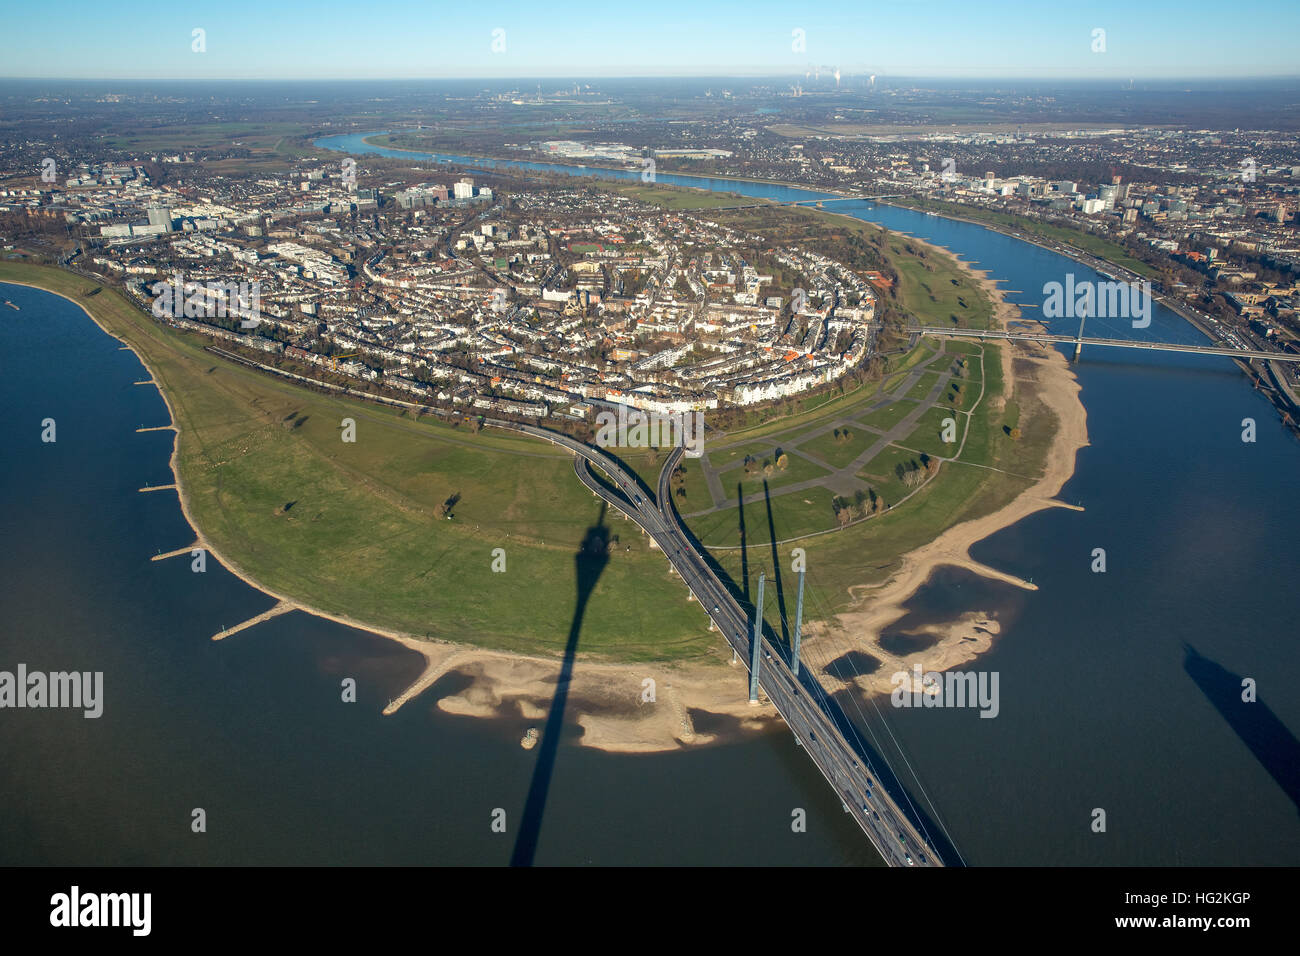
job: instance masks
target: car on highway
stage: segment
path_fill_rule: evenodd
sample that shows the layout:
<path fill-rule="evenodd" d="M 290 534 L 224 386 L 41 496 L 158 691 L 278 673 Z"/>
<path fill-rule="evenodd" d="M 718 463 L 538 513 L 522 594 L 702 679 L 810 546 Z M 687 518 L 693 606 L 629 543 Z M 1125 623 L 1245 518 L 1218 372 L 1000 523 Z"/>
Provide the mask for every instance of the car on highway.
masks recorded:
<path fill-rule="evenodd" d="M 878 821 L 880 820 L 879 813 L 874 811 L 872 811 L 872 816 L 874 820 Z"/>
<path fill-rule="evenodd" d="M 720 607 L 719 609 L 719 605 L 715 604 L 713 608 L 713 612 L 715 613 L 719 613 Z"/>
<path fill-rule="evenodd" d="M 904 855 L 905 860 L 908 866 L 913 866 L 915 864 L 910 854 L 905 852 Z"/>

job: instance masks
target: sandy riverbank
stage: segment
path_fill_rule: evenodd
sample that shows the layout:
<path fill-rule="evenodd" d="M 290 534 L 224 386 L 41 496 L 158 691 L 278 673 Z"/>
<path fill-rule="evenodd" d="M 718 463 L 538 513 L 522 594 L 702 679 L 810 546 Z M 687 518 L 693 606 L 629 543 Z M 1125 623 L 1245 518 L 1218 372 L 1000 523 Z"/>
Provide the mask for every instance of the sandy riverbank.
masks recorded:
<path fill-rule="evenodd" d="M 1088 445 L 1086 411 L 1079 398 L 1080 386 L 1065 357 L 1053 347 L 1008 343 L 1001 348 L 1005 392 L 995 400 L 1001 405 L 1014 396 L 1022 403 L 1039 403 L 1055 420 L 1055 430 L 1042 474 L 1013 500 L 992 513 L 954 525 L 932 541 L 903 556 L 901 568 L 882 584 L 850 587 L 856 606 L 831 621 L 807 625 L 809 648 L 816 654 L 818 643 L 849 644 L 881 662 L 871 674 L 852 680 L 860 691 L 890 693 L 892 676 L 919 664 L 924 671 L 943 671 L 969 663 L 990 648 L 1001 627 L 988 612 L 973 608 L 952 621 L 922 630 L 936 642 L 926 650 L 899 655 L 880 646 L 879 636 L 908 613 L 905 606 L 939 567 L 951 566 L 1028 590 L 1037 590 L 1033 584 L 973 560 L 969 552 L 973 545 L 1039 511 L 1055 507 L 1078 508 L 1055 498 L 1074 472 L 1077 452 Z M 994 320 L 999 327 L 1036 318 L 1023 318 L 989 275 L 957 257 L 958 267 L 980 286 L 994 304 Z M 950 251 L 907 233 L 908 241 L 939 254 L 957 258 Z M 822 675 L 829 688 L 843 689 L 848 685 L 831 674 Z"/>

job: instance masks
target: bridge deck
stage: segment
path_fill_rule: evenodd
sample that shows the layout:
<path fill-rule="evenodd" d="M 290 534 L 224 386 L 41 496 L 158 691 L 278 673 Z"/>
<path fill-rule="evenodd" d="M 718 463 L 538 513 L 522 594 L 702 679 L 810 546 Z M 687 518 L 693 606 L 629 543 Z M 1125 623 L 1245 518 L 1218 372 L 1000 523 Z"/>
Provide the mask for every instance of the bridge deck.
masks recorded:
<path fill-rule="evenodd" d="M 779 650 L 764 636 L 761 640 L 760 689 L 766 695 L 888 865 L 944 866 L 942 860 L 894 799 L 868 772 L 863 760 L 819 702 L 817 695 L 794 675 Z M 626 514 L 651 536 L 740 658 L 748 664 L 750 616 L 721 582 L 685 533 L 671 500 L 669 485 L 672 472 L 684 452 L 679 446 L 668 457 L 658 479 L 658 505 L 652 503 L 637 479 L 601 451 L 562 434 L 527 425 L 486 418 L 488 424 L 529 434 L 574 451 L 577 476 L 593 493 Z M 602 469 L 618 487 L 613 490 L 592 475 L 590 464 Z"/>

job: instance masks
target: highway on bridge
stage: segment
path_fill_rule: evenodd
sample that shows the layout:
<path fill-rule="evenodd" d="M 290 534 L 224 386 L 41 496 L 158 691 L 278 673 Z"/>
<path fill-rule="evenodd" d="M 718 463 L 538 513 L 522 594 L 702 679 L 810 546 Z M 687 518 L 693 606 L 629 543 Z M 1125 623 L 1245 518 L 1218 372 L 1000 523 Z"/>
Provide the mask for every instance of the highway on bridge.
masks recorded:
<path fill-rule="evenodd" d="M 1087 346 L 1103 346 L 1215 355 L 1219 355 L 1242 360 L 1259 359 L 1287 362 L 1300 362 L 1300 355 L 1278 351 L 1241 349 L 1226 347 L 1168 343 L 1138 340 L 1082 337 L 1057 334 L 996 330 L 964 329 L 936 327 L 914 327 L 907 330 L 914 334 L 962 338 L 993 339 L 1039 342 L 1054 344 L 1081 344 Z"/>
<path fill-rule="evenodd" d="M 796 677 L 783 657 L 763 635 L 759 685 L 881 855 L 889 866 L 944 866 L 889 793 L 871 775 L 860 756 L 816 699 Z M 485 418 L 487 424 L 518 431 L 563 446 L 575 454 L 575 470 L 580 480 L 596 495 L 624 513 L 648 533 L 738 655 L 748 666 L 753 622 L 696 549 L 678 518 L 671 496 L 671 476 L 685 450 L 678 446 L 669 456 L 658 479 L 657 505 L 648 501 L 636 477 L 604 452 L 557 432 L 523 424 Z M 591 469 L 593 465 L 607 474 L 617 490 L 598 480 Z"/>

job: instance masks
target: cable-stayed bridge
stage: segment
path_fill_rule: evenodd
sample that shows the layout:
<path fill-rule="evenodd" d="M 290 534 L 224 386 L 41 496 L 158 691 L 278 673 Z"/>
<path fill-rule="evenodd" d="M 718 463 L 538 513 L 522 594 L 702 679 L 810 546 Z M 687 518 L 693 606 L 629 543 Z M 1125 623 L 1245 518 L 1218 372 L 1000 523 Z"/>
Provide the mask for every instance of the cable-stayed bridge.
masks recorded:
<path fill-rule="evenodd" d="M 1183 344 L 1130 339 L 1099 338 L 1014 330 L 987 330 L 939 327 L 914 327 L 907 330 L 915 334 L 945 337 L 1023 341 L 1050 344 L 1075 344 L 1077 357 L 1083 346 L 1114 347 L 1224 356 L 1237 359 L 1291 362 L 1300 362 L 1300 354 L 1267 350 L 1242 349 L 1229 347 Z"/>

